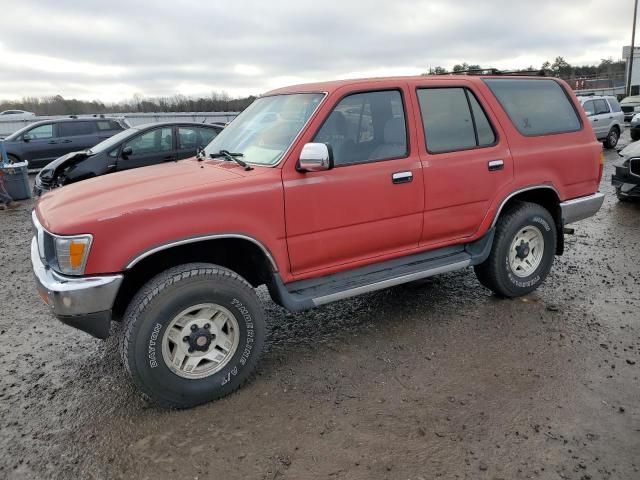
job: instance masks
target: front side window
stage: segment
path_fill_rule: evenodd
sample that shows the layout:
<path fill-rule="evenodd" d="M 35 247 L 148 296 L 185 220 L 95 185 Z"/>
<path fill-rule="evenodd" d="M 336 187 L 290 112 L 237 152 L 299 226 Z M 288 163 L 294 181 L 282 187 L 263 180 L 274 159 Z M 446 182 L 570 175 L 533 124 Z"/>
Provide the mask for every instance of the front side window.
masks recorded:
<path fill-rule="evenodd" d="M 494 143 L 496 138 L 494 131 L 485 113 L 472 92 L 465 88 L 459 87 L 449 87 L 445 88 L 426 88 L 418 89 L 418 96 L 428 152 L 435 153 L 472 149 L 471 148 L 488 146 Z"/>
<path fill-rule="evenodd" d="M 603 99 L 599 99 L 594 101 L 596 112 L 597 115 L 601 114 L 605 114 L 610 112 L 607 102 Z"/>
<path fill-rule="evenodd" d="M 206 155 L 216 154 L 222 150 L 234 153 L 242 153 L 244 161 L 259 165 L 273 165 L 278 163 L 320 103 L 325 94 L 320 93 L 301 93 L 299 94 L 290 94 L 274 95 L 257 99 L 214 138 L 207 146 L 205 150 Z"/>
<path fill-rule="evenodd" d="M 533 136 L 571 132 L 580 130 L 581 123 L 572 103 L 564 90 L 557 81 L 549 79 L 519 79 L 496 78 L 484 80 L 520 133 L 526 136 Z"/>
<path fill-rule="evenodd" d="M 589 116 L 595 115 L 595 105 L 593 100 L 588 100 L 590 101 L 586 101 L 583 105 L 583 107 L 588 117 Z"/>
<path fill-rule="evenodd" d="M 123 144 L 123 148 L 131 147 L 133 153 L 128 156 L 131 157 L 167 152 L 172 150 L 172 131 L 171 127 L 167 127 L 163 128 L 158 128 L 144 133 Z"/>
<path fill-rule="evenodd" d="M 404 108 L 400 92 L 395 90 L 359 93 L 350 95 L 341 100 L 329 115 L 316 135 L 312 142 L 329 144 L 332 148 L 335 166 L 344 165 L 398 158 L 407 156 L 407 138 Z"/>
<path fill-rule="evenodd" d="M 64 122 L 58 124 L 58 136 L 64 137 L 87 135 L 94 133 L 93 122 L 85 121 L 80 122 Z"/>
<path fill-rule="evenodd" d="M 53 138 L 53 124 L 47 124 L 45 125 L 41 125 L 30 130 L 26 134 L 32 139 L 44 139 Z"/>
<path fill-rule="evenodd" d="M 217 133 L 214 129 L 195 127 L 178 127 L 178 141 L 179 149 L 196 149 L 208 145 L 215 137 Z"/>

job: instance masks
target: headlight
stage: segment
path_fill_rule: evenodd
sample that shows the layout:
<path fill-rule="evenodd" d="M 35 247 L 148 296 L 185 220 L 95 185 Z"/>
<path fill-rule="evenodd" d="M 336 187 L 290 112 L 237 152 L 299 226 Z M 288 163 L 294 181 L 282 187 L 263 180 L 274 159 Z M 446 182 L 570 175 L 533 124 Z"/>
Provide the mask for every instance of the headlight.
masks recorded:
<path fill-rule="evenodd" d="M 92 241 L 92 235 L 80 235 L 71 237 L 54 237 L 54 242 L 57 265 L 60 273 L 70 275 L 83 275 L 88 257 Z"/>
<path fill-rule="evenodd" d="M 640 112 L 640 106 L 635 106 L 634 108 L 634 112 Z"/>

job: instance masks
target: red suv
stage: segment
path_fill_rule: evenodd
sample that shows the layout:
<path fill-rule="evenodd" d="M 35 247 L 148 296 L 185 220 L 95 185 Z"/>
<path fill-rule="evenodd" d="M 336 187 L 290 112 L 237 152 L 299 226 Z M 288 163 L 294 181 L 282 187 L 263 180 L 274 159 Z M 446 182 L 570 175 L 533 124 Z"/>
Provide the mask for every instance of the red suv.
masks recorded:
<path fill-rule="evenodd" d="M 597 213 L 604 199 L 597 189 L 602 175 L 602 150 L 578 101 L 563 81 L 549 78 L 493 76 L 427 77 L 353 80 L 294 86 L 273 91 L 260 97 L 194 158 L 84 181 L 42 196 L 33 214 L 36 233 L 30 252 L 40 294 L 60 320 L 100 338 L 108 337 L 111 320 L 123 320 L 121 351 L 123 361 L 135 384 L 151 399 L 163 406 L 188 407 L 227 395 L 243 383 L 255 367 L 265 339 L 265 317 L 254 288 L 266 284 L 274 301 L 294 312 L 440 273 L 473 266 L 480 283 L 503 297 L 517 297 L 536 289 L 549 273 L 555 255 L 563 253 L 563 226 Z"/>

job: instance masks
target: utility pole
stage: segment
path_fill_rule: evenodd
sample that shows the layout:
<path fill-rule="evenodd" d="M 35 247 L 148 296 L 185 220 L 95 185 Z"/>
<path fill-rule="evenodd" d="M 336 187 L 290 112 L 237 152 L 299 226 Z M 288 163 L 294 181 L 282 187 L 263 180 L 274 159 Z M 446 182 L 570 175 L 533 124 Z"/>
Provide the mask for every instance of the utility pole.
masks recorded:
<path fill-rule="evenodd" d="M 638 0 L 635 0 L 634 5 L 633 23 L 632 32 L 631 49 L 630 47 L 629 63 L 627 83 L 627 96 L 631 95 L 631 88 L 632 74 L 634 54 L 635 42 L 635 38 L 636 22 L 637 14 Z"/>

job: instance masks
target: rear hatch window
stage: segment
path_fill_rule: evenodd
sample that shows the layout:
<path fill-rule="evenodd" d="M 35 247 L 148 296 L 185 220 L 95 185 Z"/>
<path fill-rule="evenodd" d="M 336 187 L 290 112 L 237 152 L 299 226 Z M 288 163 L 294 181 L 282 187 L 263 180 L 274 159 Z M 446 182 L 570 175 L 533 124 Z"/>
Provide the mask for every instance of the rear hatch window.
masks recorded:
<path fill-rule="evenodd" d="M 485 82 L 496 97 L 520 133 L 526 136 L 534 136 L 570 132 L 581 130 L 581 121 L 570 99 L 559 83 L 550 79 L 486 79 Z"/>

